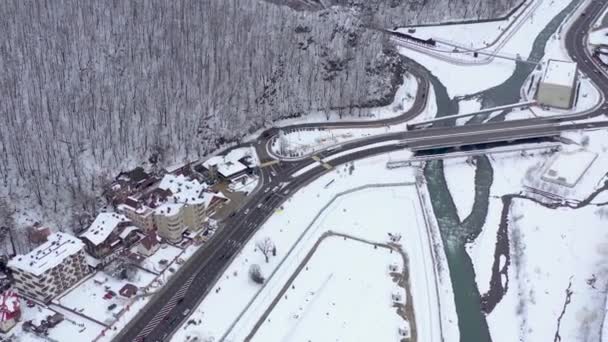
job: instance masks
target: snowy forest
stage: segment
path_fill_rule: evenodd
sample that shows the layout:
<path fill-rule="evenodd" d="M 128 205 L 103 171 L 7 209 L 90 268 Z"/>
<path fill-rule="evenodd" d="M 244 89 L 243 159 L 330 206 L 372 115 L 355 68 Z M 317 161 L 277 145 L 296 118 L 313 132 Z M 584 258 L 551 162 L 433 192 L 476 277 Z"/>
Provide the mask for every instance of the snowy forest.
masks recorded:
<path fill-rule="evenodd" d="M 517 4 L 517 0 L 273 0 L 162 0 L 140 1 L 92 0 L 0 1 L 0 25 L 5 38 L 0 42 L 0 177 L 0 226 L 15 224 L 10 219 L 17 213 L 32 209 L 66 230 L 72 215 L 83 211 L 94 212 L 101 186 L 120 171 L 141 164 L 153 156 L 162 165 L 196 159 L 277 119 L 302 115 L 312 110 L 337 109 L 344 115 L 357 115 L 357 108 L 388 104 L 402 81 L 405 63 L 388 42 L 388 36 L 373 28 L 440 21 L 451 15 L 455 20 L 486 18 L 502 15 Z"/>

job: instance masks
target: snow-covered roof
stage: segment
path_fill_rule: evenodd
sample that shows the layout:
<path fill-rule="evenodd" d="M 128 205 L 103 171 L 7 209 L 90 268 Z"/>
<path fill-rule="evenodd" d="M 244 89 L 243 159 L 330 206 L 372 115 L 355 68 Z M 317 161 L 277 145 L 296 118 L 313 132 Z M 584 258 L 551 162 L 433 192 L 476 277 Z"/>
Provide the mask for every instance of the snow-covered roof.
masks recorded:
<path fill-rule="evenodd" d="M 167 174 L 161 181 L 158 187 L 164 190 L 170 190 L 173 195 L 173 200 L 180 203 L 202 203 L 202 200 L 199 196 L 203 190 L 207 189 L 207 185 L 199 182 L 195 179 L 190 179 L 182 175 L 177 175 Z"/>
<path fill-rule="evenodd" d="M 121 239 L 125 239 L 131 232 L 135 230 L 139 230 L 139 228 L 135 226 L 127 226 L 119 235 L 119 236 Z"/>
<path fill-rule="evenodd" d="M 174 216 L 179 213 L 184 204 L 180 203 L 172 203 L 168 202 L 162 204 L 154 209 L 154 211 L 155 215 L 168 216 Z"/>
<path fill-rule="evenodd" d="M 203 167 L 204 166 L 209 169 L 212 166 L 216 166 L 219 173 L 226 177 L 229 177 L 242 171 L 247 169 L 247 165 L 245 165 L 238 160 L 250 156 L 251 158 L 252 166 L 254 166 L 258 163 L 253 152 L 251 148 L 238 148 L 232 150 L 224 156 L 215 156 L 210 158 L 203 163 Z"/>
<path fill-rule="evenodd" d="M 542 80 L 543 83 L 551 84 L 569 87 L 573 87 L 575 81 L 577 68 L 577 64 L 573 62 L 569 62 L 550 59 L 548 63 Z"/>
<path fill-rule="evenodd" d="M 92 243 L 97 246 L 105 241 L 109 236 L 116 228 L 119 223 L 129 221 L 124 215 L 116 213 L 100 213 L 96 218 L 89 228 L 84 232 L 79 235 L 82 238 L 86 238 Z"/>
<path fill-rule="evenodd" d="M 82 250 L 84 246 L 83 242 L 71 235 L 59 232 L 50 235 L 45 243 L 41 245 L 27 254 L 23 255 L 17 255 L 8 262 L 8 266 L 13 269 L 18 269 L 33 274 L 37 276 L 54 267 L 62 263 L 65 258 L 75 254 Z"/>

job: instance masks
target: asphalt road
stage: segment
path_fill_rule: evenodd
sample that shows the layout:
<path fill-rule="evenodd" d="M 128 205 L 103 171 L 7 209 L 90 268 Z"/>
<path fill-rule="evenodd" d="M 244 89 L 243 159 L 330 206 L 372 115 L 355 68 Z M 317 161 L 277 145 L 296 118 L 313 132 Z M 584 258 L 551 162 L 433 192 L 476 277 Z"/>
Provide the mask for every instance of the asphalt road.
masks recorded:
<path fill-rule="evenodd" d="M 309 159 L 290 162 L 282 162 L 272 166 L 272 175 L 269 168 L 260 169 L 260 175 L 263 185 L 240 210 L 226 220 L 214 238 L 192 256 L 115 339 L 121 341 L 161 341 L 178 328 L 188 316 L 182 314 L 189 309 L 193 311 L 230 262 L 230 258 L 244 245 L 257 229 L 283 202 L 287 196 L 329 171 L 319 165 L 296 177 L 290 177 L 293 173 L 316 162 Z M 471 145 L 495 140 L 498 134 L 502 140 L 516 140 L 526 138 L 537 133 L 554 133 L 585 128 L 599 128 L 608 127 L 608 122 L 577 123 L 570 119 L 535 118 L 531 119 L 442 128 L 386 134 L 351 143 L 343 143 L 340 148 L 318 153 L 323 158 L 339 153 L 383 141 L 402 140 L 401 144 L 387 145 L 353 152 L 330 160 L 333 166 L 379 154 L 416 146 Z M 596 15 L 608 4 L 601 0 L 593 0 L 585 11 L 586 15 L 576 19 L 566 36 L 566 48 L 579 65 L 579 69 L 588 76 L 604 93 L 608 95 L 608 78 L 597 72 L 598 68 L 585 52 L 585 35 Z M 419 80 L 418 95 L 412 109 L 394 118 L 372 122 L 345 122 L 316 124 L 312 123 L 285 127 L 285 129 L 357 127 L 382 126 L 410 120 L 425 108 L 428 86 L 423 72 L 411 67 L 411 71 Z M 262 161 L 270 159 L 265 150 L 266 141 L 278 132 L 275 127 L 264 132 L 256 145 Z M 608 111 L 605 106 L 581 117 L 586 118 L 601 115 Z"/>

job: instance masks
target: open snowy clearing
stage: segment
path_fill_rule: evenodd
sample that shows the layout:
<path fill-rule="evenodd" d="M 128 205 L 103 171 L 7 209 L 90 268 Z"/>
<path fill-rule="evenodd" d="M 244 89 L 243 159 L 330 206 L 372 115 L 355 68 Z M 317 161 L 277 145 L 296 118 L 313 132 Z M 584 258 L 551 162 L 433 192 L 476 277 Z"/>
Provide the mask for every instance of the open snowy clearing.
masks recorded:
<path fill-rule="evenodd" d="M 608 210 L 592 205 L 579 209 L 562 208 L 549 209 L 526 199 L 515 199 L 510 208 L 508 219 L 508 240 L 510 251 L 507 276 L 502 276 L 501 283 L 508 288 L 506 294 L 487 317 L 493 341 L 535 341 L 552 340 L 557 330 L 558 318 L 562 310 L 566 297 L 565 291 L 571 279 L 573 295 L 561 321 L 560 334 L 564 341 L 597 340 L 603 316 L 605 293 L 602 287 L 593 284 L 604 284 L 608 279 L 608 265 L 605 261 L 608 250 L 608 235 L 604 232 Z M 489 210 L 482 232 L 467 248 L 475 268 L 477 286 L 483 295 L 489 290 L 497 238 L 503 208 L 502 195 L 522 193 L 543 199 L 525 189 L 527 184 L 537 183 L 546 164 L 556 158 L 557 154 L 538 150 L 512 154 L 489 155 L 494 169 L 494 178 L 490 193 Z M 604 131 L 571 133 L 567 136 L 573 141 L 588 140 L 585 149 L 600 155 L 570 194 L 576 194 L 578 199 L 582 199 L 600 186 L 608 167 L 608 163 L 601 153 L 605 154 L 607 137 Z M 460 164 L 452 163 L 446 172 L 464 173 L 467 166 L 463 158 Z M 582 147 L 574 145 L 563 145 L 566 151 L 576 151 Z M 603 203 L 607 197 L 598 196 L 592 203 Z M 456 202 L 457 206 L 467 206 L 471 203 Z M 501 257 L 500 268 L 505 265 L 505 258 Z"/>
<path fill-rule="evenodd" d="M 603 285 L 608 281 L 608 235 L 605 230 L 605 219 L 608 213 L 604 208 L 588 207 L 581 209 L 548 209 L 529 201 L 517 200 L 512 206 L 510 234 L 512 259 L 509 269 L 509 289 L 506 296 L 489 316 L 489 325 L 496 342 L 517 340 L 534 341 L 553 340 L 558 328 L 558 320 L 566 300 L 566 291 L 571 281 L 573 294 L 562 318 L 559 333 L 563 341 L 600 341 L 599 332 L 603 317 L 604 304 L 606 296 Z"/>
<path fill-rule="evenodd" d="M 156 273 L 160 273 L 162 272 L 175 262 L 177 258 L 183 250 L 177 247 L 164 243 L 161 246 L 152 256 L 148 257 L 143 261 L 141 266 L 151 272 Z M 135 251 L 135 247 L 131 249 Z"/>
<path fill-rule="evenodd" d="M 596 30 L 589 33 L 589 43 L 593 45 L 608 45 L 608 28 L 604 28 L 602 29 Z"/>
<path fill-rule="evenodd" d="M 125 284 L 130 283 L 141 288 L 148 286 L 153 280 L 156 275 L 139 269 L 131 281 L 116 279 L 104 274 L 97 275 L 108 279 L 102 285 L 95 282 L 96 277 L 92 277 L 83 282 L 63 296 L 55 300 L 55 302 L 67 308 L 72 309 L 84 315 L 93 319 L 110 325 L 115 320 L 115 314 L 128 305 L 131 300 L 120 295 L 119 291 Z M 110 290 L 117 294 L 111 299 L 105 299 L 104 296 Z M 109 306 L 116 303 L 116 306 L 110 311 Z"/>
<path fill-rule="evenodd" d="M 410 259 L 411 288 L 419 340 L 432 341 L 440 337 L 441 330 L 450 337 L 457 333 L 454 305 L 448 275 L 439 275 L 444 282 L 437 284 L 442 290 L 435 290 L 435 274 L 429 239 L 425 226 L 414 187 L 405 185 L 398 186 L 394 183 L 415 182 L 415 172 L 412 168 L 391 170 L 385 169 L 386 162 L 390 160 L 388 155 L 381 155 L 355 162 L 353 172 L 349 174 L 349 165 L 340 166 L 316 180 L 302 190 L 297 192 L 283 205 L 283 209 L 270 218 L 236 257 L 216 285 L 190 318 L 196 323 L 200 318 L 202 324 L 185 324 L 173 337 L 173 341 L 188 341 L 195 337 L 213 337 L 219 339 L 230 330 L 229 338 L 234 341 L 241 340 L 248 334 L 277 292 L 288 280 L 294 270 L 322 234 L 328 231 L 341 232 L 372 241 L 387 242 L 389 232 L 402 234 L 403 249 Z M 277 249 L 277 257 L 272 257 L 267 264 L 261 253 L 255 249 L 255 242 L 266 237 L 271 237 Z M 250 280 L 247 273 L 251 264 L 259 264 L 267 281 L 263 289 Z M 385 185 L 380 188 L 369 188 L 340 196 L 332 201 L 334 196 L 357 187 L 378 183 Z M 369 203 L 384 203 L 372 211 L 368 211 Z M 391 158 L 399 158 L 401 153 L 393 153 Z M 406 159 L 410 155 L 405 153 L 402 157 Z M 438 312 L 439 303 L 442 311 Z"/>
<path fill-rule="evenodd" d="M 408 325 L 399 315 L 391 297 L 396 294 L 402 304 L 406 296 L 405 290 L 398 287 L 389 273 L 389 265 L 398 265 L 399 269 L 403 269 L 402 261 L 399 254 L 385 248 L 374 248 L 373 245 L 337 236 L 330 236 L 321 242 L 306 266 L 289 286 L 288 290 L 253 337 L 252 341 L 316 341 L 331 340 L 344 341 L 367 340 L 389 341 L 398 339 L 398 329 Z"/>

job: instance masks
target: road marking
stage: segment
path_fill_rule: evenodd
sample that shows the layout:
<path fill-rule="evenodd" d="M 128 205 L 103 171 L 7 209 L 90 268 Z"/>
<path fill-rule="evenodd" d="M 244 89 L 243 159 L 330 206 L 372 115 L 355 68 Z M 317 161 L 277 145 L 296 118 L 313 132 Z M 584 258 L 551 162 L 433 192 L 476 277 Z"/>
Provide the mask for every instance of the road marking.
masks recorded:
<path fill-rule="evenodd" d="M 320 164 L 326 169 L 329 170 L 333 169 L 333 166 L 324 161 L 317 155 L 313 155 L 311 158 Z"/>
<path fill-rule="evenodd" d="M 259 168 L 263 168 L 271 166 L 279 163 L 279 160 L 273 159 L 275 160 L 268 161 L 260 164 L 259 167 Z"/>

